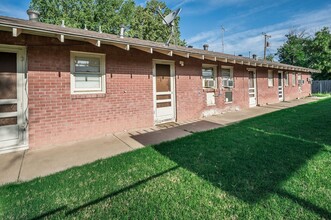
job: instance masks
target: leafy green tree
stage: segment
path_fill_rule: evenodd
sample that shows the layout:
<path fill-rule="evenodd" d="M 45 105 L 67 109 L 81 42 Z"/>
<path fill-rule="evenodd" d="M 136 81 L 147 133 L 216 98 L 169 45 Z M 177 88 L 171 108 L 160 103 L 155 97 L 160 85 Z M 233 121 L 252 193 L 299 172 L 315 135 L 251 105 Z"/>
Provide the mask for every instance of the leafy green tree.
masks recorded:
<path fill-rule="evenodd" d="M 170 28 L 164 27 L 166 26 L 162 23 L 162 19 L 157 11 L 159 8 L 163 9 L 164 16 L 165 15 L 169 14 L 171 11 L 164 2 L 161 2 L 157 0 L 151 0 L 146 3 L 146 7 L 140 6 L 136 7 L 135 15 L 136 15 L 133 19 L 131 23 L 131 28 L 128 34 L 133 37 L 136 36 L 141 39 L 145 39 L 158 42 L 166 42 L 169 37 L 171 32 Z M 181 45 L 185 45 L 185 41 L 180 40 L 179 19 L 178 17 L 175 21 L 175 31 L 176 33 L 174 39 L 171 43 Z"/>
<path fill-rule="evenodd" d="M 134 0 L 31 0 L 30 4 L 30 8 L 40 11 L 40 21 L 42 22 L 60 25 L 63 19 L 67 27 L 83 28 L 86 26 L 87 29 L 97 31 L 99 26 L 101 26 L 104 33 L 119 34 L 119 32 L 121 25 L 128 26 L 127 35 L 131 37 L 135 37 L 146 40 L 165 42 L 168 38 L 171 31 L 162 24 L 162 20 L 156 11 L 159 7 L 163 9 L 165 14 L 170 13 L 170 10 L 165 3 L 157 0 L 151 0 L 146 3 L 146 7 L 138 6 L 135 4 Z M 182 45 L 185 45 L 185 41 L 180 40 L 179 19 L 178 17 L 175 22 L 175 27 L 176 33 L 175 39 L 170 43 Z"/>
<path fill-rule="evenodd" d="M 317 32 L 316 32 L 314 37 L 311 41 L 309 45 L 308 56 L 309 54 L 308 65 L 312 68 L 313 68 L 321 70 L 321 74 L 315 74 L 314 77 L 316 79 L 331 79 L 331 36 L 329 28 L 325 27 L 324 28 Z"/>
<path fill-rule="evenodd" d="M 300 66 L 307 67 L 307 55 L 306 51 L 307 49 L 307 45 L 309 42 L 309 38 L 304 31 L 300 32 L 298 32 L 294 30 L 291 30 L 289 34 L 285 35 L 287 39 L 285 43 L 279 48 L 278 47 L 277 53 L 280 62 L 288 64 Z"/>
<path fill-rule="evenodd" d="M 286 36 L 287 40 L 278 50 L 277 54 L 279 58 L 279 61 L 284 63 L 306 67 L 320 70 L 322 73 L 312 75 L 314 79 L 331 79 L 331 36 L 329 28 L 325 27 L 319 31 L 314 34 L 314 36 L 307 36 L 304 31 L 299 33 L 292 31 Z"/>
<path fill-rule="evenodd" d="M 266 56 L 266 60 L 270 61 L 274 61 L 275 55 L 276 54 L 269 54 Z"/>

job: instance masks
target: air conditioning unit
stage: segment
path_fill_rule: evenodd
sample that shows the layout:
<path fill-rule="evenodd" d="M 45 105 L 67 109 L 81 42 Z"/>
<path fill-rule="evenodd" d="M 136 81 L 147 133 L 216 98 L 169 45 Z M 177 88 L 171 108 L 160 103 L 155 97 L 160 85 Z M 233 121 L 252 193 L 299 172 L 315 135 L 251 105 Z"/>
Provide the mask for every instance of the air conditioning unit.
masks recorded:
<path fill-rule="evenodd" d="M 298 85 L 303 85 L 304 84 L 304 80 L 298 80 Z"/>
<path fill-rule="evenodd" d="M 204 83 L 204 87 L 207 88 L 214 88 L 215 86 L 215 80 L 211 79 L 205 79 Z"/>
<path fill-rule="evenodd" d="M 229 79 L 225 79 L 227 80 L 222 80 L 222 86 L 224 87 L 228 87 L 232 88 L 234 85 L 234 81 Z"/>

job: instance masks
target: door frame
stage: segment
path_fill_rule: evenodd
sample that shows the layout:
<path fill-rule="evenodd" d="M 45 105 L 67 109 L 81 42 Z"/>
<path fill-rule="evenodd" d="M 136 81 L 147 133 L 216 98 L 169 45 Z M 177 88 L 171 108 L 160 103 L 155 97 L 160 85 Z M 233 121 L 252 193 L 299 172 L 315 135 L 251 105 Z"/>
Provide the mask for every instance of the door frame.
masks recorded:
<path fill-rule="evenodd" d="M 281 71 L 276 72 L 278 73 L 277 79 L 278 77 L 278 83 L 277 88 L 278 88 L 277 92 L 278 90 L 278 95 L 279 101 L 283 101 L 285 100 L 284 93 L 284 73 L 285 72 Z M 279 97 L 279 86 L 280 88 L 279 83 L 279 74 L 281 74 L 281 79 L 280 77 L 281 81 L 282 93 L 282 98 Z"/>
<path fill-rule="evenodd" d="M 21 106 L 19 106 L 19 101 L 17 104 L 17 109 L 18 115 L 17 120 L 19 129 L 21 130 L 19 134 L 20 138 L 20 143 L 16 145 L 5 147 L 0 147 L 0 154 L 10 152 L 28 149 L 28 122 L 27 124 L 28 118 L 28 87 L 27 70 L 26 47 L 24 46 L 8 45 L 4 44 L 0 44 L 0 52 L 17 53 L 17 58 L 16 62 L 17 66 L 17 99 L 20 99 Z"/>
<path fill-rule="evenodd" d="M 248 100 L 249 104 L 248 102 L 250 108 L 252 107 L 256 107 L 258 103 L 257 102 L 257 73 L 256 68 L 247 68 L 248 76 Z M 254 72 L 253 77 L 254 75 L 254 92 L 255 100 L 255 104 L 253 105 L 250 104 L 249 89 L 249 73 L 250 71 Z"/>
<path fill-rule="evenodd" d="M 176 88 L 175 65 L 175 61 L 169 60 L 155 59 L 154 58 L 152 63 L 153 73 L 153 105 L 154 125 L 160 124 L 157 119 L 157 115 L 156 90 L 156 64 L 161 64 L 170 65 L 170 71 L 171 83 L 172 87 L 171 89 L 173 93 L 171 100 L 172 105 L 173 109 L 173 118 L 170 120 L 164 122 L 175 122 L 176 120 L 177 115 L 176 108 Z"/>

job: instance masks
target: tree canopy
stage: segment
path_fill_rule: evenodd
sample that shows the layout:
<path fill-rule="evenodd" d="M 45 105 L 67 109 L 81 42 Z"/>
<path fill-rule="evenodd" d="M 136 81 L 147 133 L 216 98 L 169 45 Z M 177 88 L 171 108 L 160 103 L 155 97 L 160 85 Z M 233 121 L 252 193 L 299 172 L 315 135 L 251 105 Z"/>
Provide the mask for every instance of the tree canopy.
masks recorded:
<path fill-rule="evenodd" d="M 331 79 L 331 36 L 329 28 L 325 27 L 318 31 L 312 36 L 307 35 L 304 31 L 302 32 L 291 31 L 286 37 L 287 39 L 285 43 L 279 48 L 277 53 L 280 62 L 295 65 L 311 68 L 317 69 L 321 71 L 321 74 L 315 74 L 312 76 L 316 79 Z"/>
<path fill-rule="evenodd" d="M 134 0 L 31 0 L 30 4 L 30 8 L 40 11 L 40 21 L 47 23 L 60 25 L 63 19 L 65 21 L 65 25 L 69 27 L 80 28 L 86 28 L 90 30 L 99 31 L 99 25 L 104 33 L 119 34 L 119 32 L 121 25 L 128 27 L 126 34 L 130 37 L 136 37 L 140 39 L 162 42 L 166 42 L 171 31 L 163 25 L 161 18 L 156 11 L 158 7 L 162 8 L 165 14 L 167 14 L 171 11 L 164 2 L 157 0 L 148 0 L 145 7 L 135 4 Z M 176 18 L 175 25 L 176 35 L 171 43 L 181 45 L 185 45 L 185 41 L 180 39 L 180 33 L 179 24 L 180 18 Z"/>

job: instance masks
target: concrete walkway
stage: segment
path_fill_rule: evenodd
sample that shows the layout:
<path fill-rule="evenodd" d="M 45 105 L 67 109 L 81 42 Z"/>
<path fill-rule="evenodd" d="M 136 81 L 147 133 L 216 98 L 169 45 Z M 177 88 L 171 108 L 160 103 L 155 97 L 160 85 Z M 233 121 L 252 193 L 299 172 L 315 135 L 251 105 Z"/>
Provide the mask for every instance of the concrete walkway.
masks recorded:
<path fill-rule="evenodd" d="M 149 128 L 117 133 L 88 141 L 80 142 L 39 150 L 14 152 L 0 155 L 0 185 L 12 182 L 32 180 L 37 177 L 44 176 L 68 169 L 75 166 L 78 166 L 98 160 L 110 157 L 126 152 L 141 148 L 147 145 L 156 144 L 166 141 L 172 140 L 189 135 L 193 133 L 218 128 L 250 118 L 283 109 L 316 101 L 316 98 L 306 98 L 304 99 L 296 100 L 289 102 L 283 102 L 261 107 L 256 107 L 235 112 L 230 112 L 215 116 L 208 117 L 201 120 L 188 121 L 184 123 L 171 123 L 164 125 Z"/>

